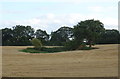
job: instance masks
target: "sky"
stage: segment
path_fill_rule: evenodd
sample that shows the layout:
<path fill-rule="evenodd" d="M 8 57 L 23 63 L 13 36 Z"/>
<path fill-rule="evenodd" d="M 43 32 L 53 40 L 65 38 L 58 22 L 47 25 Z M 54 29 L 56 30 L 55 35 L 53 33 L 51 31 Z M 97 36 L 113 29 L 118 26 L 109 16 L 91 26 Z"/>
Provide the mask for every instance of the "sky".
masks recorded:
<path fill-rule="evenodd" d="M 118 29 L 118 0 L 1 0 L 0 5 L 0 29 L 3 28 L 10 28 L 16 25 L 25 25 L 25 26 L 29 25 L 34 28 L 36 29 L 40 29 L 45 30 L 49 33 L 56 30 L 61 27 L 64 26 L 72 27 L 78 23 L 78 22 L 90 19 L 100 20 L 104 25 L 105 28 L 108 29 Z"/>

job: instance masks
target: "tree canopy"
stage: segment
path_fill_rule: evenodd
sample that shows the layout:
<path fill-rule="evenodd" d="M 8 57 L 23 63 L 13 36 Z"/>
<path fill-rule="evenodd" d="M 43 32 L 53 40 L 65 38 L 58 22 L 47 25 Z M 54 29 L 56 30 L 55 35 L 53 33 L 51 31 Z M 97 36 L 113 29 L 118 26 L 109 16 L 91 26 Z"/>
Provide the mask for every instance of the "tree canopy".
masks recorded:
<path fill-rule="evenodd" d="M 35 33 L 36 38 L 42 41 L 42 43 L 46 45 L 47 41 L 49 41 L 49 34 L 47 34 L 47 32 L 40 29 L 38 29 Z"/>
<path fill-rule="evenodd" d="M 81 43 L 81 41 L 82 43 L 84 39 L 86 39 L 88 44 L 89 44 L 89 47 L 91 47 L 91 45 L 95 43 L 95 41 L 99 36 L 103 31 L 104 33 L 105 28 L 104 30 L 104 26 L 103 23 L 98 20 L 90 19 L 92 20 L 87 20 L 79 22 L 78 24 L 74 26 L 74 32 L 75 40 L 76 40 Z"/>
<path fill-rule="evenodd" d="M 104 28 L 104 24 L 98 20 L 90 19 L 91 20 L 87 20 L 83 21 L 77 23 L 79 24 L 74 25 L 73 28 L 71 27 L 64 26 L 59 28 L 58 30 L 51 32 L 51 34 L 48 34 L 45 30 L 39 29 L 36 30 L 30 26 L 17 25 L 11 28 L 5 28 L 1 29 L 2 31 L 2 45 L 7 46 L 11 45 L 12 46 L 25 46 L 32 45 L 30 41 L 31 40 L 34 38 L 41 40 L 42 44 L 45 45 L 63 46 L 68 46 L 68 50 L 69 49 L 73 48 L 73 50 L 77 49 L 85 40 L 87 45 L 88 44 L 90 48 L 93 44 L 116 44 L 120 43 L 120 34 L 118 30 L 110 29 L 106 29 Z"/>
<path fill-rule="evenodd" d="M 113 30 L 105 30 L 105 32 L 102 32 L 100 35 L 100 39 L 97 39 L 97 43 L 100 44 L 116 44 L 120 43 L 119 39 L 120 41 L 120 35 L 118 30 L 111 29 Z"/>
<path fill-rule="evenodd" d="M 73 29 L 69 27 L 64 27 L 66 26 L 60 28 L 56 31 L 51 33 L 51 37 L 50 41 L 51 41 L 53 45 L 64 45 L 64 43 L 68 42 L 68 40 L 69 42 L 73 35 Z"/>
<path fill-rule="evenodd" d="M 32 40 L 30 39 L 34 38 L 34 30 L 31 26 L 27 26 L 17 25 L 15 26 L 11 29 L 8 28 L 2 29 L 2 35 L 3 45 L 16 45 L 21 46 L 24 45 L 22 46 L 26 45 L 30 45 L 31 44 L 29 40 Z"/>

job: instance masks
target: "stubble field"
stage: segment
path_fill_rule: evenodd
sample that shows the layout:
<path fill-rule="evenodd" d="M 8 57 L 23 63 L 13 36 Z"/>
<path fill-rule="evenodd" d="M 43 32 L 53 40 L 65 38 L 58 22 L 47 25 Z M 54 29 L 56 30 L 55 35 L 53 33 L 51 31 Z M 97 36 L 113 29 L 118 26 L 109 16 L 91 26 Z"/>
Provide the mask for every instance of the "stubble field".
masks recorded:
<path fill-rule="evenodd" d="M 2 76 L 5 77 L 117 77 L 118 75 L 118 45 L 116 44 L 111 44 L 109 45 L 98 45 L 94 46 L 99 48 L 100 49 L 88 50 L 80 50 L 64 52 L 56 53 L 46 53 L 32 54 L 21 52 L 18 51 L 21 49 L 27 48 L 27 46 L 3 46 L 2 49 Z"/>

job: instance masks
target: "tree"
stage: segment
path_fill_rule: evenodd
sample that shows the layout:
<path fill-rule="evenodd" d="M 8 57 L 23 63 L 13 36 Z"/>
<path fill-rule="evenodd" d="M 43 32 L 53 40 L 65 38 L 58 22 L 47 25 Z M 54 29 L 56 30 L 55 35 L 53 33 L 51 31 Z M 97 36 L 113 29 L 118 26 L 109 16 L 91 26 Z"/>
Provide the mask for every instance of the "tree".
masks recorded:
<path fill-rule="evenodd" d="M 36 38 L 33 38 L 31 41 L 31 42 L 34 46 L 35 49 L 40 50 L 41 50 L 42 44 L 40 40 Z"/>
<path fill-rule="evenodd" d="M 67 42 L 70 41 L 71 37 L 72 39 L 73 33 L 73 29 L 69 27 L 64 27 L 66 26 L 60 28 L 56 31 L 51 33 L 51 37 L 50 41 L 51 41 L 53 45 L 63 45 Z"/>
<path fill-rule="evenodd" d="M 34 39 L 34 29 L 30 26 L 17 25 L 13 27 L 13 36 L 14 36 L 12 40 L 14 45 L 20 45 L 18 46 L 27 45 L 31 45 L 30 40 L 32 40 L 33 37 Z"/>
<path fill-rule="evenodd" d="M 3 45 L 16 45 L 14 46 L 19 45 L 31 45 L 30 41 L 33 37 L 34 39 L 34 29 L 30 27 L 32 26 L 27 26 L 18 25 L 14 26 L 11 30 L 11 28 L 8 28 L 2 29 L 2 41 Z"/>
<path fill-rule="evenodd" d="M 2 46 L 2 29 L 0 29 L 0 46 Z"/>
<path fill-rule="evenodd" d="M 46 42 L 49 41 L 49 36 L 46 31 L 44 31 L 40 29 L 38 29 L 35 34 L 37 39 L 41 40 L 44 44 L 48 43 Z"/>
<path fill-rule="evenodd" d="M 87 20 L 79 22 L 75 27 L 74 25 L 74 34 L 75 40 L 79 42 L 79 43 L 83 42 L 84 39 L 87 39 L 88 42 L 86 42 L 90 45 L 88 46 L 91 47 L 93 43 L 94 45 L 95 41 L 104 30 L 104 26 L 103 23 L 98 20 L 90 19 L 92 20 Z"/>
<path fill-rule="evenodd" d="M 12 42 L 13 37 L 13 33 L 12 29 L 8 28 L 4 28 L 3 30 L 2 28 L 2 45 L 6 46 L 5 45 L 7 46 L 12 45 L 13 45 L 13 40 Z"/>
<path fill-rule="evenodd" d="M 105 30 L 105 32 L 102 32 L 100 35 L 101 38 L 97 40 L 97 43 L 100 44 L 118 44 L 119 43 L 120 35 L 119 31 L 117 30 L 111 29 L 113 30 Z"/>

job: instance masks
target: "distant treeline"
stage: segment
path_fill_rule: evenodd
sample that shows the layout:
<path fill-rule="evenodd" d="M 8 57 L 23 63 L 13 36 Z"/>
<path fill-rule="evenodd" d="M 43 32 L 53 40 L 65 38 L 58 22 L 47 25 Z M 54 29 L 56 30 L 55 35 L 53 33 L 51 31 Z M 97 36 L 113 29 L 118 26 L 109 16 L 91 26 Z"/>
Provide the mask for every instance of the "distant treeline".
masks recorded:
<path fill-rule="evenodd" d="M 79 34 L 79 32 L 75 32 L 75 31 L 76 27 L 72 27 L 74 28 L 63 26 L 65 27 L 61 27 L 57 30 L 53 32 L 50 33 L 52 34 L 48 34 L 45 30 L 39 29 L 35 31 L 35 29 L 30 26 L 17 25 L 11 28 L 7 28 L 1 29 L 2 31 L 2 45 L 5 46 L 27 46 L 32 45 L 30 41 L 31 40 L 34 38 L 37 38 L 41 40 L 43 44 L 49 46 L 49 45 L 52 46 L 61 46 L 65 44 L 67 42 L 74 40 L 76 36 L 77 37 L 84 36 L 84 37 L 87 35 L 80 32 Z M 120 34 L 118 30 L 113 29 L 111 30 L 105 29 L 104 31 L 100 33 L 99 37 L 95 38 L 95 40 L 94 40 L 96 44 L 116 44 L 120 43 Z M 77 29 L 76 31 L 82 31 L 84 30 L 79 30 Z M 76 26 L 80 24 L 79 22 Z M 90 33 L 88 32 L 87 30 L 86 32 Z M 93 29 L 94 31 L 94 28 Z M 99 29 L 98 30 L 99 32 Z"/>

